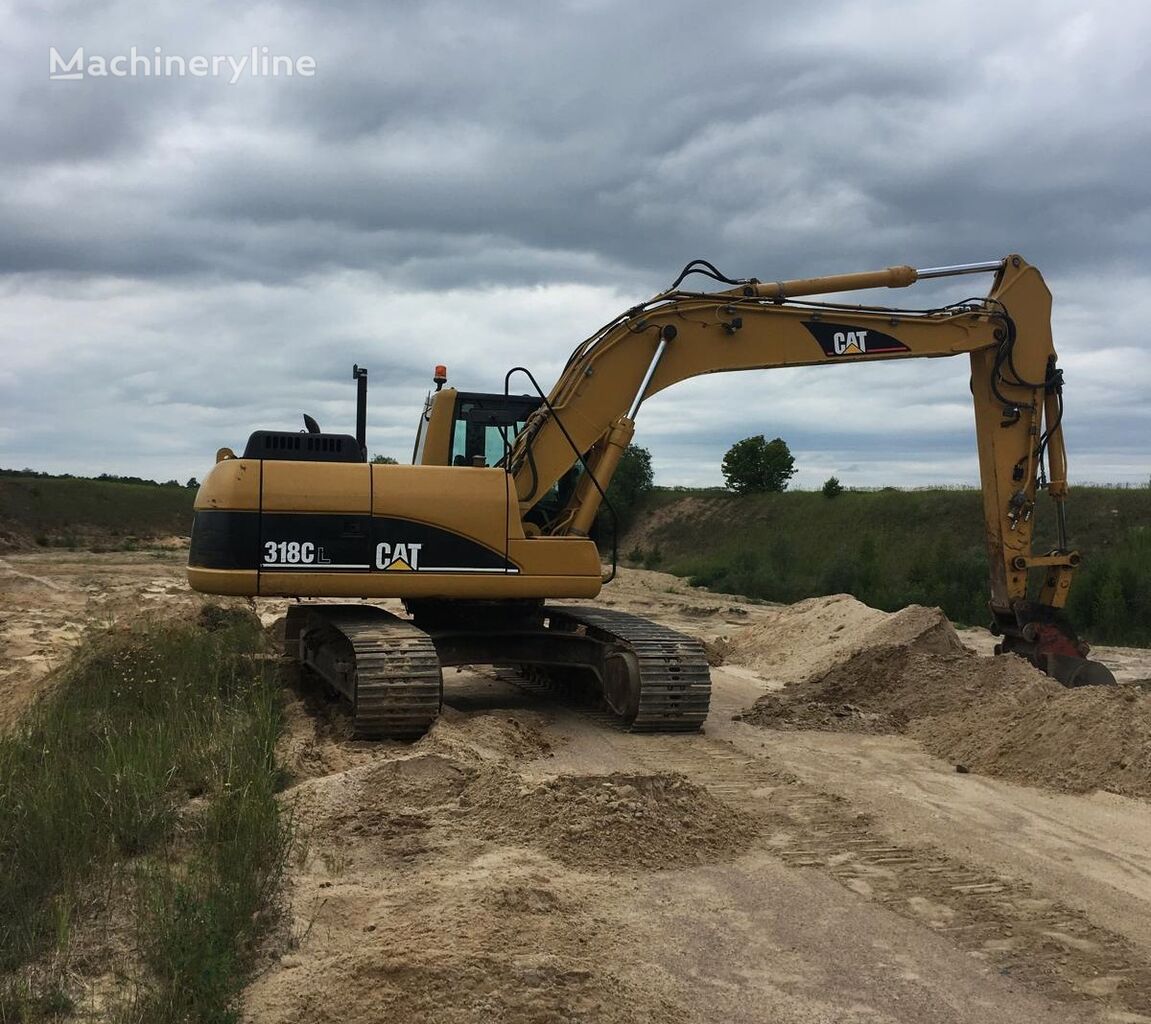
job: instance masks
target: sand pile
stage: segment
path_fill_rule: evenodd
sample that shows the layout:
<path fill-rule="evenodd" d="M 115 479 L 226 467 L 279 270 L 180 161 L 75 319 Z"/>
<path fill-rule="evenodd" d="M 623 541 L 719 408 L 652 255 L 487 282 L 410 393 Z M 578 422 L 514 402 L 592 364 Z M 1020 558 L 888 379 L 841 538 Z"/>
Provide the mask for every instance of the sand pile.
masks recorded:
<path fill-rule="evenodd" d="M 914 644 L 920 649 L 942 653 L 964 650 L 952 626 L 938 609 L 911 606 L 893 614 L 871 608 L 848 595 L 841 594 L 810 599 L 769 612 L 763 621 L 731 635 L 723 646 L 722 655 L 726 661 L 747 666 L 772 683 L 785 684 L 806 680 L 833 667 L 863 650 L 886 644 Z"/>
<path fill-rule="evenodd" d="M 409 859 L 439 843 L 469 835 L 474 842 L 532 848 L 568 866 L 587 868 L 634 867 L 656 870 L 736 857 L 755 836 L 755 823 L 678 774 L 630 775 L 564 775 L 539 783 L 527 782 L 506 763 L 476 760 L 466 761 L 430 751 L 400 758 L 381 758 L 340 773 L 306 781 L 292 791 L 296 821 L 312 836 L 334 843 L 371 840 L 378 854 Z"/>
<path fill-rule="evenodd" d="M 445 706 L 429 731 L 416 745 L 421 750 L 441 752 L 454 757 L 484 761 L 509 762 L 528 760 L 551 756 L 551 745 L 535 721 L 540 716 L 531 712 L 505 713 L 462 713 Z"/>
<path fill-rule="evenodd" d="M 403 930 L 400 941 L 350 950 L 319 965 L 300 965 L 274 976 L 274 985 L 259 981 L 246 993 L 246 1020 L 254 1024 L 314 1024 L 319 1021 L 334 1024 L 476 1024 L 483 1021 L 504 1024 L 584 1024 L 683 1024 L 695 1018 L 635 984 L 614 976 L 610 965 L 601 964 L 590 949 L 583 955 L 557 955 L 545 952 L 508 954 L 507 937 L 490 935 L 492 949 L 480 949 L 476 937 L 469 936 L 464 950 L 445 944 L 438 933 L 421 945 L 421 936 Z"/>
<path fill-rule="evenodd" d="M 929 751 L 972 770 L 1073 792 L 1101 789 L 1130 796 L 1151 797 L 1151 694 L 1141 687 L 1128 684 L 1109 687 L 1064 688 L 1017 658 L 972 658 L 980 664 L 976 671 L 988 677 L 1002 674 L 1005 660 L 1022 666 L 1005 674 L 1030 676 L 1022 686 L 1006 685 L 987 699 L 960 709 L 915 721 L 908 729 Z"/>
<path fill-rule="evenodd" d="M 343 837 L 393 834 L 398 829 L 427 828 L 438 811 L 458 807 L 461 795 L 477 774 L 477 769 L 441 754 L 428 753 L 395 758 L 380 757 L 338 773 L 308 780 L 293 790 L 296 821 L 307 830 L 321 835 Z"/>
<path fill-rule="evenodd" d="M 970 770 L 1069 791 L 1101 788 L 1128 795 L 1151 796 L 1151 696 L 1139 685 L 1067 689 L 1020 658 L 978 656 L 962 648 L 953 629 L 939 611 L 913 607 L 890 616 L 867 608 L 864 615 L 852 603 L 837 601 L 831 606 L 806 601 L 784 619 L 784 635 L 790 640 L 807 638 L 808 651 L 798 651 L 789 668 L 796 669 L 804 657 L 820 667 L 843 646 L 811 656 L 812 638 L 847 634 L 867 643 L 857 652 L 761 698 L 740 718 L 769 728 L 882 733 L 903 732 L 918 738 L 929 752 Z M 774 653 L 780 643 L 776 636 L 745 637 L 744 644 Z M 843 630 L 830 629 L 830 614 L 838 609 L 849 616 Z M 801 627 L 805 616 L 813 620 L 806 635 Z"/>
<path fill-rule="evenodd" d="M 883 644 L 864 650 L 827 670 L 764 696 L 739 717 L 770 728 L 885 733 L 905 731 L 912 720 L 957 709 L 985 700 L 990 687 L 1016 680 L 1016 667 L 1046 679 L 1018 658 L 1001 665 L 984 658 L 995 670 L 982 676 L 972 668 L 973 654 L 961 651 L 933 652 L 930 637 L 925 648 L 917 640 L 901 644 Z"/>
<path fill-rule="evenodd" d="M 726 859 L 741 853 L 755 835 L 754 823 L 679 774 L 662 773 L 650 775 L 561 776 L 537 785 L 522 785 L 513 790 L 473 787 L 464 799 L 475 800 L 470 817 L 486 837 L 504 843 L 533 846 L 566 865 L 592 868 L 620 866 L 658 869 Z"/>

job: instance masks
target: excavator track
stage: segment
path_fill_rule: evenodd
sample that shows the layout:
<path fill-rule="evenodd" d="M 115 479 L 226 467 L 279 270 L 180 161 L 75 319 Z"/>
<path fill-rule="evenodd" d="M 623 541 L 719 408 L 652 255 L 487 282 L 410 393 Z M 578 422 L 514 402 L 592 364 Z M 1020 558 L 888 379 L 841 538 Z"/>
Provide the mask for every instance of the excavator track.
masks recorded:
<path fill-rule="evenodd" d="M 409 622 L 372 606 L 314 606 L 290 610 L 300 615 L 286 636 L 298 635 L 298 655 L 301 663 L 316 673 L 345 698 L 351 706 L 354 735 L 358 738 L 408 740 L 422 736 L 438 716 L 442 701 L 442 672 L 432 638 Z"/>
<path fill-rule="evenodd" d="M 578 606 L 549 606 L 545 609 L 552 630 L 584 628 L 589 636 L 616 649 L 606 657 L 602 683 L 604 699 L 629 730 L 640 732 L 689 732 L 699 730 L 708 714 L 711 688 L 710 670 L 705 651 L 700 641 L 637 616 L 612 610 Z"/>

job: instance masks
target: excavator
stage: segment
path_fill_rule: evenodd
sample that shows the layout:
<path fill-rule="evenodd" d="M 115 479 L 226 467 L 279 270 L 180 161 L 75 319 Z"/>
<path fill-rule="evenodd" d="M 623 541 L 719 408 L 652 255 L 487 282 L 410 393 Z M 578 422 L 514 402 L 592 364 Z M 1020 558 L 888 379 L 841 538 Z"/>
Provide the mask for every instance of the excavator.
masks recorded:
<path fill-rule="evenodd" d="M 726 277 L 705 260 L 691 261 L 668 289 L 621 313 L 575 348 L 557 382 L 546 394 L 524 366 L 508 370 L 502 395 L 455 390 L 440 365 L 420 418 L 411 466 L 369 463 L 365 444 L 367 371 L 354 367 L 358 388 L 356 435 L 325 433 L 306 415 L 306 431 L 256 430 L 241 456 L 223 447 L 196 496 L 187 578 L 202 593 L 295 599 L 285 622 L 286 652 L 350 705 L 354 734 L 367 738 L 413 739 L 425 733 L 441 710 L 445 665 L 508 665 L 532 680 L 581 687 L 631 731 L 698 731 L 708 712 L 711 682 L 705 650 L 697 640 L 634 615 L 609 609 L 549 602 L 596 598 L 607 578 L 591 533 L 644 401 L 681 380 L 716 372 L 967 355 L 970 363 L 989 570 L 989 602 L 997 653 L 1021 655 L 1067 686 L 1114 683 L 1114 677 L 1077 636 L 1063 612 L 1081 555 L 1068 544 L 1062 378 L 1051 339 L 1051 295 L 1038 269 L 1016 254 L 995 261 L 920 269 L 902 265 L 877 271 L 773 282 Z M 994 274 L 988 295 L 921 310 L 844 302 L 843 293 L 976 273 Z M 1055 507 L 1057 546 L 1044 554 L 1032 550 L 1037 490 L 1045 487 Z M 385 597 L 402 599 L 404 616 L 369 603 Z M 683 282 L 702 274 L 716 291 L 690 291 Z M 536 394 L 512 394 L 515 376 L 524 377 Z"/>

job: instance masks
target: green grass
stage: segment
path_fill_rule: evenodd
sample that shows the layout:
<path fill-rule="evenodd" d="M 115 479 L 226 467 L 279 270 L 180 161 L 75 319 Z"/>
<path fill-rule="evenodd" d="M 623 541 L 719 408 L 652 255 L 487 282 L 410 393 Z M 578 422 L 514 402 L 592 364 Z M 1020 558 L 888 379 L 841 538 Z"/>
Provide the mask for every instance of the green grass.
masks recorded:
<path fill-rule="evenodd" d="M 159 624 L 95 637 L 64 670 L 53 695 L 35 708 L 15 734 L 0 739 L 0 993 L 0 1022 L 47 1020 L 70 1001 L 67 966 L 76 933 L 90 937 L 122 903 L 135 948 L 124 962 L 107 964 L 123 975 L 125 999 L 112 1013 L 122 1022 L 229 1021 L 253 946 L 274 915 L 274 900 L 289 842 L 289 829 L 275 798 L 278 779 L 272 752 L 280 727 L 278 687 L 259 667 L 264 637 L 252 615 L 218 614 L 207 624 Z"/>
<path fill-rule="evenodd" d="M 137 538 L 187 535 L 190 531 L 195 490 L 183 487 L 76 478 L 0 475 L 0 531 L 15 531 L 40 546 L 75 548 L 89 546 L 94 538 L 100 538 L 106 547 L 131 547 Z"/>
<path fill-rule="evenodd" d="M 737 497 L 718 492 L 656 491 L 643 508 L 649 514 L 658 509 L 664 524 L 652 531 L 641 546 L 625 545 L 630 562 L 683 575 L 700 586 L 784 603 L 844 591 L 875 607 L 894 610 L 912 603 L 940 606 L 955 622 L 986 625 L 988 579 L 980 492 L 972 490 L 847 492 L 829 500 L 817 491 Z M 1092 641 L 1151 646 L 1151 488 L 1074 488 L 1068 505 L 1072 540 L 1085 560 L 1073 586 L 1069 609 L 1074 625 Z M 1055 546 L 1052 509 L 1043 495 L 1037 513 L 1036 551 L 1045 551 Z"/>

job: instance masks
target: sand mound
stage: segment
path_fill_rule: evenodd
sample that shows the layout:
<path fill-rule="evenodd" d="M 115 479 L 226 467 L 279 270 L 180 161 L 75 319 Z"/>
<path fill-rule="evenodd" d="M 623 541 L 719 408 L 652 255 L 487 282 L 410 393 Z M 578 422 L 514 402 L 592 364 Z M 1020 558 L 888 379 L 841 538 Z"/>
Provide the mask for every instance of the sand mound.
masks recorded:
<path fill-rule="evenodd" d="M 633 775 L 616 774 L 601 776 L 561 776 L 538 785 L 506 789 L 473 786 L 464 800 L 474 802 L 469 817 L 487 838 L 510 844 L 533 846 L 567 865 L 589 867 L 629 866 L 655 869 L 713 861 L 738 854 L 747 846 L 755 832 L 752 822 L 679 774 Z"/>
<path fill-rule="evenodd" d="M 564 907 L 563 925 L 544 917 L 504 911 L 434 892 L 421 894 L 414 907 L 397 907 L 357 944 L 321 958 L 289 957 L 276 974 L 258 979 L 245 995 L 245 1020 L 255 1024 L 308 1024 L 318 1021 L 339 1021 L 348 1024 L 474 1024 L 481 1021 L 520 1024 L 599 1022 L 603 1024 L 682 1024 L 695 1019 L 667 1000 L 655 979 L 625 977 L 604 957 L 600 931 L 582 918 L 579 906 Z"/>
<path fill-rule="evenodd" d="M 912 720 L 964 707 L 981 694 L 1002 674 L 1005 683 L 1017 665 L 1032 674 L 1033 670 L 1018 658 L 1005 665 L 993 665 L 995 672 L 981 674 L 972 667 L 978 658 L 965 652 L 936 653 L 914 644 L 883 644 L 863 651 L 822 674 L 766 695 L 740 717 L 744 720 L 776 729 L 807 729 L 883 733 L 904 731 Z"/>
<path fill-rule="evenodd" d="M 783 684 L 803 681 L 826 671 L 861 651 L 878 645 L 913 644 L 920 649 L 944 653 L 964 649 L 954 629 L 939 609 L 911 606 L 893 614 L 871 608 L 846 594 L 809 599 L 780 609 L 761 622 L 733 634 L 723 646 L 722 659 L 747 666 L 772 682 Z"/>
<path fill-rule="evenodd" d="M 307 780 L 292 791 L 296 822 L 309 832 L 335 837 L 370 836 L 394 837 L 402 831 L 429 827 L 432 816 L 442 807 L 457 805 L 461 794 L 476 774 L 475 769 L 438 754 L 418 754 L 414 756 L 392 759 L 377 759 L 336 774 Z"/>
<path fill-rule="evenodd" d="M 416 745 L 421 750 L 442 752 L 454 757 L 484 761 L 508 762 L 528 760 L 550 756 L 552 746 L 537 726 L 532 724 L 532 713 L 478 713 L 466 714 L 445 707 L 425 737 Z"/>
<path fill-rule="evenodd" d="M 1072 792 L 1100 789 L 1131 796 L 1151 797 L 1151 695 L 1137 685 L 1066 689 L 1019 661 L 1031 679 L 1022 686 L 1008 686 L 980 703 L 913 722 L 908 731 L 921 740 L 929 751 L 972 770 Z M 1000 673 L 1005 659 L 977 658 L 985 674 Z"/>
<path fill-rule="evenodd" d="M 1101 788 L 1134 796 L 1151 796 L 1151 697 L 1138 685 L 1066 689 L 1019 657 L 982 657 L 962 649 L 953 630 L 939 612 L 915 607 L 879 620 L 846 606 L 850 621 L 842 632 L 866 638 L 871 645 L 829 667 L 763 697 L 739 717 L 769 728 L 891 733 L 903 731 L 921 740 L 928 751 L 970 770 L 1072 792 Z M 785 625 L 792 637 L 806 614 L 826 628 L 831 607 L 804 602 Z M 774 637 L 761 640 L 764 649 L 774 650 Z"/>
<path fill-rule="evenodd" d="M 539 783 L 528 783 L 506 763 L 474 760 L 469 763 L 440 753 L 422 752 L 410 756 L 374 760 L 334 775 L 307 780 L 291 791 L 296 820 L 308 834 L 330 841 L 372 840 L 381 856 L 413 857 L 443 839 L 468 835 L 479 842 L 534 849 L 567 865 L 586 868 L 629 867 L 653 869 L 689 865 L 738 855 L 756 834 L 753 822 L 678 774 L 561 776 Z"/>
<path fill-rule="evenodd" d="M 511 962 L 501 951 L 463 953 L 450 949 L 403 948 L 388 952 L 373 948 L 368 952 L 350 952 L 342 962 L 325 964 L 327 975 L 307 970 L 301 983 L 290 976 L 279 981 L 284 993 L 260 992 L 261 1019 L 250 1015 L 248 1020 L 311 1021 L 340 1019 L 355 1024 L 384 1021 L 400 1024 L 471 1024 L 482 1021 L 527 1024 L 593 1021 L 616 1022 L 680 1022 L 688 1018 L 670 1008 L 651 1005 L 645 994 L 621 983 L 589 959 L 544 954 L 516 956 Z M 341 1008 L 339 1018 L 327 1015 L 333 1003 Z"/>

